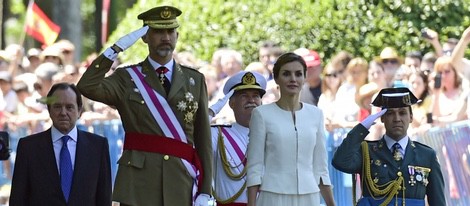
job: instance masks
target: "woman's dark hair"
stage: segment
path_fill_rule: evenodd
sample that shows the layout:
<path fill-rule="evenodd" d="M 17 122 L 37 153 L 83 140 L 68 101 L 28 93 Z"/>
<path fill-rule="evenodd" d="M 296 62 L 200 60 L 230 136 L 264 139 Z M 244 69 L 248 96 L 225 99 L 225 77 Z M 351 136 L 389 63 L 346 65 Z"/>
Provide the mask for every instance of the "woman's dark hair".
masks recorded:
<path fill-rule="evenodd" d="M 424 85 L 425 88 L 421 95 L 417 98 L 423 101 L 421 101 L 417 103 L 420 107 L 424 102 L 424 99 L 430 94 L 430 90 L 428 84 L 429 86 L 428 75 L 423 71 L 418 71 L 414 74 L 422 78 Z"/>
<path fill-rule="evenodd" d="M 49 91 L 47 95 L 47 99 L 48 99 L 53 95 L 56 90 L 66 90 L 69 88 L 73 90 L 75 92 L 76 96 L 77 103 L 78 109 L 81 109 L 83 105 L 83 100 L 82 102 L 81 94 L 75 85 L 70 83 L 62 82 L 63 83 L 58 83 L 53 85 Z M 47 106 L 48 108 L 50 107 L 50 103 L 49 101 L 45 101 L 47 102 Z"/>
<path fill-rule="evenodd" d="M 280 69 L 280 68 L 286 64 L 292 62 L 296 61 L 300 63 L 303 67 L 304 73 L 304 77 L 306 74 L 306 70 L 307 68 L 306 63 L 302 57 L 294 53 L 290 52 L 286 53 L 285 53 L 280 56 L 279 56 L 274 65 L 273 70 L 273 76 L 275 80 L 279 75 Z"/>

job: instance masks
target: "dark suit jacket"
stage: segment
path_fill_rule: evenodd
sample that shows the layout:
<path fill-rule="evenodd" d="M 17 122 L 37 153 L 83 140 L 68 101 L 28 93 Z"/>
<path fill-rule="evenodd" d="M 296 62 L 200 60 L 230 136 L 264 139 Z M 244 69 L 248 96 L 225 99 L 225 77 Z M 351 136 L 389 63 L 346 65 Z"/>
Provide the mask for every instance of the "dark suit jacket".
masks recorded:
<path fill-rule="evenodd" d="M 406 198 L 423 199 L 427 195 L 428 201 L 430 206 L 441 206 L 446 204 L 444 192 L 444 181 L 439 162 L 437 160 L 436 152 L 431 148 L 421 143 L 410 140 L 406 148 L 405 156 L 400 165 L 394 160 L 391 152 L 388 148 L 383 137 L 381 140 L 368 142 L 370 162 L 370 172 L 373 180 L 377 180 L 376 185 L 383 185 L 388 182 L 396 179 L 399 172 L 403 175 L 406 190 L 405 191 Z M 365 127 L 359 124 L 350 131 L 335 153 L 331 164 L 337 169 L 343 172 L 350 173 L 356 173 L 361 174 L 361 180 L 366 177 L 362 174 L 363 160 L 363 152 L 361 148 L 361 143 L 369 132 Z M 413 179 L 417 180 L 417 175 L 411 175 L 408 166 L 416 166 L 431 169 L 428 178 L 429 184 L 426 185 L 423 181 L 418 181 L 412 186 L 410 176 L 414 176 Z M 363 196 L 371 196 L 367 187 L 364 183 L 362 187 Z M 398 196 L 402 197 L 401 189 Z"/>
<path fill-rule="evenodd" d="M 111 206 L 111 175 L 109 149 L 107 139 L 98 135 L 78 130 L 78 137 L 76 150 L 74 170 L 71 193 L 67 205 L 61 189 L 60 177 L 54 153 L 51 132 L 51 128 L 49 130 L 28 136 L 20 139 L 18 146 L 12 182 L 10 201 L 11 206 L 43 205 L 54 206 L 60 206 L 64 205 L 75 206 Z"/>

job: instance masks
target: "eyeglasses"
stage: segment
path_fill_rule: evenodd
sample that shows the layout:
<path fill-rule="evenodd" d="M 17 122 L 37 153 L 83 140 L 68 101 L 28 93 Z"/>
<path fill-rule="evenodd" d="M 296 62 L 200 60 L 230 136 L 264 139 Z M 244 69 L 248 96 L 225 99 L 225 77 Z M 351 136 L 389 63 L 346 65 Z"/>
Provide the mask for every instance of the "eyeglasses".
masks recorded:
<path fill-rule="evenodd" d="M 398 60 L 396 59 L 383 59 L 382 62 L 384 64 L 389 64 L 387 63 L 393 64 L 397 64 L 398 62 Z"/>
<path fill-rule="evenodd" d="M 336 73 L 329 73 L 325 74 L 325 77 L 332 77 L 337 78 L 338 76 L 338 74 Z"/>

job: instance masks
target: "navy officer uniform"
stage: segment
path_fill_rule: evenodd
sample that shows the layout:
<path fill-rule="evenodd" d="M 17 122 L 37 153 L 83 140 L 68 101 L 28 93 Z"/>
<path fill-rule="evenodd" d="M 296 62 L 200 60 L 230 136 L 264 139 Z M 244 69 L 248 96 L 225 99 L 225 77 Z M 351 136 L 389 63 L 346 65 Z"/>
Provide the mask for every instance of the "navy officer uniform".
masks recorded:
<path fill-rule="evenodd" d="M 399 205 L 424 206 L 426 196 L 430 206 L 441 206 L 446 205 L 444 193 L 444 181 L 440 166 L 435 151 L 430 147 L 416 141 L 412 141 L 406 133 L 408 127 L 412 120 L 412 114 L 411 105 L 420 102 L 408 88 L 386 88 L 381 90 L 372 105 L 383 108 L 381 112 L 371 115 L 352 129 L 334 154 L 332 163 L 335 168 L 341 171 L 352 174 L 356 173 L 360 174 L 362 183 L 362 196 L 357 205 Z M 386 127 L 386 133 L 379 141 L 365 141 L 369 128 L 379 116 Z"/>
<path fill-rule="evenodd" d="M 246 152 L 248 143 L 249 123 L 251 117 L 251 113 L 254 108 L 262 104 L 261 98 L 265 94 L 266 84 L 266 80 L 261 74 L 254 72 L 240 71 L 226 81 L 223 91 L 226 96 L 210 107 L 210 110 L 216 114 L 225 104 L 228 100 L 231 108 L 233 110 L 236 122 L 230 125 L 213 125 L 211 128 L 212 144 L 214 160 L 213 194 L 216 199 L 218 206 L 246 206 L 248 201 L 246 187 Z"/>

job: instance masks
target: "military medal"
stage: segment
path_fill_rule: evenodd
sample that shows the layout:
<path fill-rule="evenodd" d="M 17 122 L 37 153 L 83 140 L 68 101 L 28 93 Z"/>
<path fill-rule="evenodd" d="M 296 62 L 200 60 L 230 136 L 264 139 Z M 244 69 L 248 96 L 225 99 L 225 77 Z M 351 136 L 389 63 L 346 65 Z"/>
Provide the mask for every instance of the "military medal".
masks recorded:
<path fill-rule="evenodd" d="M 414 186 L 416 184 L 416 180 L 414 178 L 415 173 L 415 169 L 414 166 L 409 165 L 408 167 L 408 171 L 410 176 L 409 184 L 412 186 Z"/>
<path fill-rule="evenodd" d="M 160 75 L 159 73 L 160 82 L 163 86 L 164 83 L 164 75 L 162 72 Z"/>
<path fill-rule="evenodd" d="M 432 169 L 426 168 L 422 168 L 423 176 L 423 182 L 424 186 L 427 186 L 428 182 L 429 184 L 428 176 L 431 170 Z"/>
<path fill-rule="evenodd" d="M 423 178 L 421 174 L 417 174 L 416 176 L 416 180 L 420 182 L 424 179 Z"/>
<path fill-rule="evenodd" d="M 160 67 L 155 71 L 159 74 L 158 75 L 162 86 L 164 83 L 165 73 L 167 73 L 169 71 L 168 68 L 167 68 L 163 66 L 161 67 Z"/>
<path fill-rule="evenodd" d="M 420 167 L 416 166 L 415 169 L 420 173 L 416 175 L 416 180 L 421 182 L 425 185 L 423 186 L 427 186 L 427 185 L 429 182 L 428 178 L 427 178 L 431 170 L 430 168 Z"/>

